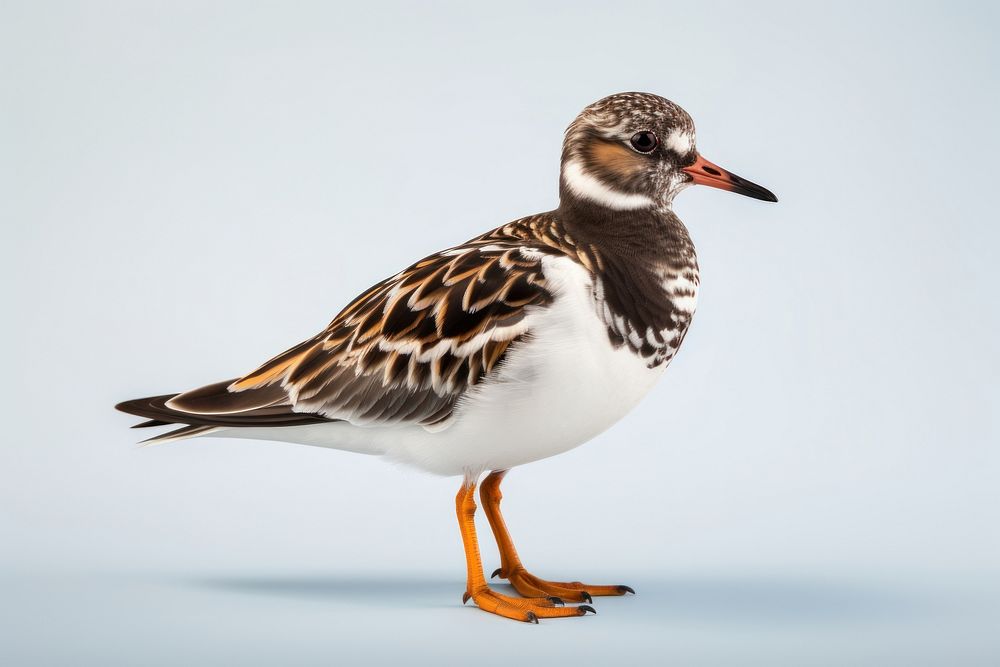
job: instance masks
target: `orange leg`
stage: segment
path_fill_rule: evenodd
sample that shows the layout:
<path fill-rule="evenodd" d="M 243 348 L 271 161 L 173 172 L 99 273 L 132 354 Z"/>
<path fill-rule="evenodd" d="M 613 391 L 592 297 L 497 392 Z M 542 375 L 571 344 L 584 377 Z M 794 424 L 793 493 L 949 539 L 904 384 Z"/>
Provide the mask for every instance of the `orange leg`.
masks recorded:
<path fill-rule="evenodd" d="M 456 497 L 456 509 L 467 562 L 467 588 L 463 598 L 463 604 L 471 598 L 479 608 L 505 617 L 523 621 L 537 623 L 539 618 L 578 616 L 585 615 L 588 611 L 596 613 L 594 609 L 587 605 L 571 606 L 556 606 L 564 604 L 558 597 L 543 595 L 536 597 L 511 597 L 500 594 L 490 589 L 485 579 L 480 556 L 474 518 L 477 506 L 474 499 L 475 491 L 475 483 L 466 481 Z"/>
<path fill-rule="evenodd" d="M 541 579 L 527 572 L 520 560 L 500 511 L 500 503 L 502 496 L 499 486 L 507 470 L 491 472 L 482 482 L 480 494 L 484 509 L 498 545 L 501 557 L 501 566 L 492 575 L 508 579 L 518 593 L 527 597 L 554 596 L 571 601 L 592 601 L 591 596 L 619 596 L 635 592 L 632 588 L 622 585 L 589 585 L 578 582 L 554 582 Z"/>

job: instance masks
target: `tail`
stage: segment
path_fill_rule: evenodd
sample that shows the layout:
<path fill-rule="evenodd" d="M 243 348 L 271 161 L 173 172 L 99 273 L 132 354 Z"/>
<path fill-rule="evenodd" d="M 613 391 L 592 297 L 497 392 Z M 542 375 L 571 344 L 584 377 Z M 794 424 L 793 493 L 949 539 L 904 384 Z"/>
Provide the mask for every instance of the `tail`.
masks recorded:
<path fill-rule="evenodd" d="M 139 444 L 143 446 L 149 446 L 168 443 L 202 435 L 207 435 L 213 432 L 220 430 L 221 427 L 204 426 L 194 425 L 185 425 L 180 428 L 140 441 Z M 137 428 L 158 425 L 151 422 L 145 422 L 132 427 Z"/>
<path fill-rule="evenodd" d="M 295 412 L 288 402 L 286 393 L 275 385 L 239 392 L 230 392 L 229 387 L 235 380 L 229 380 L 179 394 L 168 394 L 125 401 L 114 406 L 120 411 L 147 419 L 132 428 L 145 428 L 181 424 L 181 428 L 141 441 L 143 445 L 161 444 L 207 434 L 226 428 L 255 427 L 280 427 L 334 421 L 317 414 Z"/>
<path fill-rule="evenodd" d="M 135 425 L 131 428 L 146 428 L 173 425 L 181 425 L 181 427 L 141 441 L 139 444 L 146 446 L 169 443 L 217 431 L 220 427 L 202 423 L 191 415 L 168 408 L 165 403 L 181 394 L 168 394 L 158 396 L 135 399 L 119 403 L 114 407 L 120 411 L 148 419 Z"/>

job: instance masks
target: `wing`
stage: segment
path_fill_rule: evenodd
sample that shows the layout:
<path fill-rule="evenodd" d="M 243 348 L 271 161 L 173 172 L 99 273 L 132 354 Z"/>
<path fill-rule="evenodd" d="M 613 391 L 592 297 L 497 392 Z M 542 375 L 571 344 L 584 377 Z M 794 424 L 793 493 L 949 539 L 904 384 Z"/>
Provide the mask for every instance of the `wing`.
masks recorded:
<path fill-rule="evenodd" d="M 430 427 L 448 420 L 459 397 L 497 368 L 511 344 L 527 333 L 534 308 L 545 305 L 553 298 L 542 273 L 542 258 L 553 248 L 532 248 L 519 239 L 499 239 L 493 234 L 426 258 L 368 290 L 341 312 L 322 333 L 277 356 L 243 378 L 166 398 L 161 405 L 172 413 L 171 421 L 183 421 L 178 415 L 190 415 L 205 424 L 254 425 L 263 421 L 301 423 L 293 417 L 308 415 L 319 420 L 345 420 L 358 425 L 416 423 Z M 144 414 L 154 420 L 168 419 L 162 414 Z"/>

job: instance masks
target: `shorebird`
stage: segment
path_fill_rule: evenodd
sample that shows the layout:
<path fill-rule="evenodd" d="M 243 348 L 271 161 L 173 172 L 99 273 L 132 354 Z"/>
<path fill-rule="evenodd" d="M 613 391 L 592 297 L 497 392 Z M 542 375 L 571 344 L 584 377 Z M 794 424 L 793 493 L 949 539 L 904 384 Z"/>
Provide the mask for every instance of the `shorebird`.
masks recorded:
<path fill-rule="evenodd" d="M 590 604 L 595 596 L 633 593 L 629 586 L 547 581 L 532 574 L 522 565 L 500 511 L 500 484 L 508 469 L 576 448 L 611 426 L 631 410 L 659 379 L 681 345 L 695 310 L 700 279 L 695 250 L 686 227 L 672 211 L 673 197 L 691 184 L 703 184 L 775 203 L 774 194 L 706 160 L 696 151 L 693 119 L 678 105 L 650 93 L 623 93 L 606 97 L 585 108 L 566 130 L 562 149 L 558 208 L 523 218 L 423 259 L 360 294 L 319 334 L 276 356 L 246 375 L 193 390 L 122 402 L 117 409 L 148 419 L 137 427 L 183 425 L 145 442 L 162 443 L 199 435 L 276 440 L 384 456 L 433 473 L 462 477 L 456 508 L 468 568 L 464 601 L 507 618 L 537 623 L 539 618 L 578 616 L 595 611 Z M 474 522 L 476 485 L 485 472 L 479 495 L 499 548 L 501 567 L 494 573 L 508 580 L 520 597 L 501 594 L 488 586 L 482 567 Z"/>

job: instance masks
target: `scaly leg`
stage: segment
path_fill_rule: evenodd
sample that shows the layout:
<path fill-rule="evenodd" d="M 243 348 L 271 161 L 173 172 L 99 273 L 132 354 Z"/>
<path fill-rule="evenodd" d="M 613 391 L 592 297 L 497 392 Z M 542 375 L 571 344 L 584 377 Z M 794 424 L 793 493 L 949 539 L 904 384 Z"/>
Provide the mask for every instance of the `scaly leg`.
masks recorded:
<path fill-rule="evenodd" d="M 505 596 L 490 589 L 485 579 L 482 567 L 475 526 L 475 482 L 466 479 L 456 498 L 456 509 L 467 562 L 467 589 L 463 597 L 463 603 L 472 598 L 479 608 L 505 617 L 523 621 L 537 623 L 539 618 L 582 616 L 588 611 L 596 613 L 592 607 L 585 605 L 565 607 L 558 597 L 543 595 L 534 598 Z"/>
<path fill-rule="evenodd" d="M 592 601 L 591 596 L 619 596 L 635 592 L 632 588 L 622 585 L 587 585 L 580 582 L 554 582 L 541 579 L 527 572 L 520 560 L 500 510 L 501 493 L 500 484 L 507 470 L 492 472 L 483 480 L 480 491 L 482 503 L 500 551 L 502 565 L 492 575 L 508 579 L 518 593 L 526 597 L 553 596 L 572 601 Z"/>

